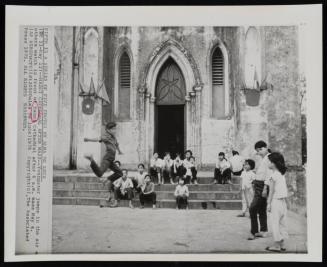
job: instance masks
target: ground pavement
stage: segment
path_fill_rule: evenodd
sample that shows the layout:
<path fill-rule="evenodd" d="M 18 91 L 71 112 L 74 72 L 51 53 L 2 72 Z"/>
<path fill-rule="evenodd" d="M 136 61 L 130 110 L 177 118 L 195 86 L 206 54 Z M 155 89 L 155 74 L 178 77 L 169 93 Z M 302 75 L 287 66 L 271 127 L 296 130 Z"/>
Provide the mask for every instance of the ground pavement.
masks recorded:
<path fill-rule="evenodd" d="M 221 253 L 225 252 L 244 253 L 265 253 L 264 248 L 272 243 L 271 233 L 267 238 L 262 238 L 251 241 L 246 240 L 249 234 L 250 221 L 249 217 L 241 218 L 235 216 L 240 212 L 236 210 L 186 210 L 164 209 L 131 209 L 126 207 L 114 208 L 101 208 L 93 206 L 53 205 L 53 253 L 116 253 L 120 252 L 133 253 Z M 306 218 L 289 211 L 288 216 L 289 239 L 287 243 L 287 253 L 306 253 Z"/>

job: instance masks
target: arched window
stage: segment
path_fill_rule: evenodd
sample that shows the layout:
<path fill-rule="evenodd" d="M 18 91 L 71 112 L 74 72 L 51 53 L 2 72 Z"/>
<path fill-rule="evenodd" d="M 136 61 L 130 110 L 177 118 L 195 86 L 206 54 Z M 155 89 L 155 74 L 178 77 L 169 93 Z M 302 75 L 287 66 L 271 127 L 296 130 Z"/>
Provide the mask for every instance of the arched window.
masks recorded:
<path fill-rule="evenodd" d="M 212 117 L 217 118 L 221 118 L 225 116 L 225 75 L 224 56 L 220 48 L 216 47 L 212 55 L 211 66 L 212 75 L 211 73 L 212 81 Z"/>
<path fill-rule="evenodd" d="M 118 94 L 118 117 L 121 119 L 129 119 L 130 117 L 130 98 L 131 76 L 131 62 L 129 57 L 127 53 L 125 52 L 124 51 L 120 58 L 119 63 L 119 78 L 118 85 L 119 83 Z"/>

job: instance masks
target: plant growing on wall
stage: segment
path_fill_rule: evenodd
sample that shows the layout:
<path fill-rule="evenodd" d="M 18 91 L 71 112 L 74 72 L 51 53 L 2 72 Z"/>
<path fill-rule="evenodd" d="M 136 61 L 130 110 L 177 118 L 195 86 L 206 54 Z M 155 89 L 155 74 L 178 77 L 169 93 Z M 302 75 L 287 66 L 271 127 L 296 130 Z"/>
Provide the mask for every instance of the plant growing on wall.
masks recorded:
<path fill-rule="evenodd" d="M 269 80 L 269 75 L 267 75 L 261 83 L 259 83 L 258 78 L 258 76 L 256 70 L 254 72 L 253 82 L 253 86 L 249 87 L 245 85 L 243 81 L 242 89 L 244 92 L 246 100 L 246 104 L 249 106 L 258 106 L 260 101 L 260 92 L 266 90 L 270 89 L 271 91 L 273 88 L 273 86 Z"/>

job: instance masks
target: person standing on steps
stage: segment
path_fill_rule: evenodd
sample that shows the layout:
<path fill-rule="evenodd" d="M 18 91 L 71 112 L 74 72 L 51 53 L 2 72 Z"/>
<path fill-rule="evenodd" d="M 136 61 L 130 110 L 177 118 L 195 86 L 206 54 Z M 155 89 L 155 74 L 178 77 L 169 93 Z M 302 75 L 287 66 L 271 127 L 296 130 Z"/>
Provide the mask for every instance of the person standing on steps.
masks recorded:
<path fill-rule="evenodd" d="M 249 210 L 251 221 L 251 235 L 247 240 L 253 240 L 259 237 L 267 237 L 268 230 L 267 221 L 267 198 L 269 191 L 269 180 L 271 176 L 271 171 L 269 168 L 269 162 L 268 155 L 270 155 L 270 151 L 267 147 L 267 144 L 263 141 L 258 141 L 255 145 L 255 149 L 258 155 L 262 156 L 262 159 L 256 171 L 255 179 L 253 182 L 254 196 L 251 204 Z M 260 228 L 260 232 L 258 226 L 258 216 L 259 214 Z"/>
<path fill-rule="evenodd" d="M 106 172 L 109 167 L 113 173 L 108 178 L 108 189 L 112 188 L 112 183 L 123 175 L 122 171 L 119 166 L 114 163 L 117 150 L 120 155 L 124 153 L 120 150 L 119 144 L 115 136 L 116 132 L 116 126 L 117 126 L 115 122 L 110 122 L 106 124 L 105 133 L 99 138 L 84 138 L 84 142 L 97 142 L 104 143 L 106 147 L 106 152 L 99 166 L 95 161 L 92 154 L 85 154 L 84 157 L 90 161 L 90 166 L 93 171 L 98 177 L 102 177 L 102 175 Z M 107 198 L 110 199 L 110 196 Z"/>

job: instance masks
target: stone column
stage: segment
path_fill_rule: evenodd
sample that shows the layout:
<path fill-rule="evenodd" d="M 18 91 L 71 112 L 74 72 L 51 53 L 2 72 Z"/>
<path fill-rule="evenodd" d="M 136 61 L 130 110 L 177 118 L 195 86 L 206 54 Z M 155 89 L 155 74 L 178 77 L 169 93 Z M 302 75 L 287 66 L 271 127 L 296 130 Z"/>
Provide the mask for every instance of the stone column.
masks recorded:
<path fill-rule="evenodd" d="M 194 154 L 196 147 L 195 148 L 196 143 L 195 136 L 195 123 L 194 125 L 195 119 L 195 92 L 193 91 L 189 93 L 190 99 L 190 115 L 189 113 L 190 121 L 190 125 L 189 130 L 190 132 L 189 137 L 190 135 L 190 140 L 189 147 L 186 149 L 189 149 L 193 151 Z"/>
<path fill-rule="evenodd" d="M 149 116 L 149 123 L 148 128 L 149 134 L 148 139 L 148 152 L 146 156 L 146 162 L 150 162 L 149 161 L 154 151 L 154 129 L 155 125 L 154 116 L 154 112 L 156 97 L 155 97 L 151 95 L 150 99 L 149 100 L 149 112 L 148 110 Z"/>
<path fill-rule="evenodd" d="M 196 161 L 198 165 L 201 164 L 202 160 L 202 154 L 201 156 L 202 151 L 201 132 L 201 114 L 202 110 L 201 103 L 201 96 L 202 86 L 195 86 L 194 89 L 195 93 L 194 102 L 194 106 L 195 110 L 194 115 L 194 122 L 193 120 L 194 126 L 194 141 L 195 139 L 194 146 L 195 144 L 194 154 L 197 160 L 198 161 Z"/>
<path fill-rule="evenodd" d="M 143 147 L 142 148 L 142 153 L 146 163 L 148 162 L 149 148 L 149 134 L 150 116 L 150 111 L 149 113 L 150 107 L 150 99 L 151 95 L 150 93 L 146 93 L 144 94 L 145 100 L 144 98 L 145 103 L 144 108 L 145 121 L 144 126 L 144 134 L 141 138 L 143 139 L 144 143 Z"/>
<path fill-rule="evenodd" d="M 186 111 L 185 109 L 186 115 L 186 130 L 185 128 L 186 134 L 186 149 L 188 149 L 192 144 L 191 140 L 191 136 L 190 132 L 192 127 L 191 126 L 191 97 L 188 95 L 186 95 L 185 98 L 185 105 Z"/>
<path fill-rule="evenodd" d="M 137 112 L 138 118 L 137 116 L 138 124 L 138 134 L 139 132 L 138 141 L 138 154 L 139 162 L 144 162 L 145 160 L 145 155 L 144 151 L 145 147 L 145 126 L 144 128 L 145 120 L 145 91 L 147 91 L 143 88 L 138 89 L 138 103 Z"/>

